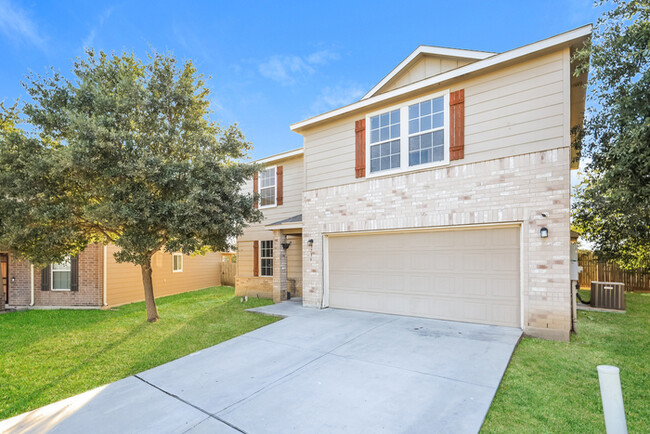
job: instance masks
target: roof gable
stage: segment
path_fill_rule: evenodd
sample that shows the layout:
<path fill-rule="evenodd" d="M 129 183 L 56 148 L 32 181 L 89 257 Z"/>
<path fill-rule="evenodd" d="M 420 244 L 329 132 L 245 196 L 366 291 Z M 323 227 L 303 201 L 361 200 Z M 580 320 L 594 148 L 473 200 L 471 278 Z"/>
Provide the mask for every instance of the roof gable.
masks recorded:
<path fill-rule="evenodd" d="M 512 64 L 534 56 L 539 56 L 551 50 L 556 50 L 561 47 L 580 48 L 591 35 L 593 27 L 589 24 L 561 34 L 498 54 L 493 55 L 419 81 L 377 94 L 378 90 L 396 75 L 394 70 L 359 101 L 350 104 L 290 125 L 291 130 L 300 133 L 304 129 L 309 128 L 326 121 L 330 121 L 355 112 L 363 111 L 401 99 L 416 93 L 462 77 L 469 77 Z M 406 65 L 415 52 L 399 65 Z"/>
<path fill-rule="evenodd" d="M 480 60 L 493 56 L 497 53 L 421 45 L 406 58 L 366 94 L 362 98 L 362 100 L 385 92 L 468 64 Z"/>

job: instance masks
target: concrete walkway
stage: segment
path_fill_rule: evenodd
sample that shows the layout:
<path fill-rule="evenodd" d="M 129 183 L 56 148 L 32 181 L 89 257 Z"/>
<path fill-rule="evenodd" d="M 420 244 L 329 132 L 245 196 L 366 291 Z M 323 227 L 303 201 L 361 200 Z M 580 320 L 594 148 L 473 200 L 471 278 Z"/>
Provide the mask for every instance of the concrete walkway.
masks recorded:
<path fill-rule="evenodd" d="M 478 432 L 522 331 L 517 329 L 331 309 L 319 310 L 302 308 L 298 303 L 287 302 L 252 310 L 268 314 L 287 316 L 284 320 L 139 374 L 22 415 L 0 422 L 0 432 L 131 433 L 229 433 L 246 432 L 251 433 L 414 432 Z"/>

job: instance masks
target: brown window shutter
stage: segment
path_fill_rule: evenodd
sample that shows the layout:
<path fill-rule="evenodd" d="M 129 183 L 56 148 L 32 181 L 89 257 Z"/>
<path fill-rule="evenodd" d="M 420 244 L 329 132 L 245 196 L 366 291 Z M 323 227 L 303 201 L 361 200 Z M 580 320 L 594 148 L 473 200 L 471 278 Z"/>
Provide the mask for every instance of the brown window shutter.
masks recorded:
<path fill-rule="evenodd" d="M 255 277 L 259 277 L 259 241 L 254 241 L 253 244 L 253 252 L 254 256 L 253 261 L 253 273 Z"/>
<path fill-rule="evenodd" d="M 75 257 L 71 257 L 71 288 L 70 286 L 71 291 L 78 291 L 79 289 L 79 260 L 78 256 L 73 256 Z"/>
<path fill-rule="evenodd" d="M 277 183 L 276 188 L 277 197 L 276 204 L 278 205 L 282 205 L 283 203 L 283 166 L 277 166 L 276 171 L 276 179 Z"/>
<path fill-rule="evenodd" d="M 464 158 L 464 89 L 461 89 L 450 93 L 450 161 L 456 160 Z"/>
<path fill-rule="evenodd" d="M 365 159 L 366 137 L 365 118 L 355 122 L 355 132 L 356 154 L 356 161 L 355 170 L 356 178 L 360 178 L 365 177 Z"/>
<path fill-rule="evenodd" d="M 253 192 L 256 197 L 259 191 L 258 184 L 258 174 L 256 171 L 253 176 Z M 258 201 L 259 200 L 255 199 L 254 206 L 254 208 L 258 208 Z"/>
<path fill-rule="evenodd" d="M 41 290 L 44 291 L 49 291 L 51 288 L 51 267 L 49 264 L 48 266 L 41 270 Z"/>

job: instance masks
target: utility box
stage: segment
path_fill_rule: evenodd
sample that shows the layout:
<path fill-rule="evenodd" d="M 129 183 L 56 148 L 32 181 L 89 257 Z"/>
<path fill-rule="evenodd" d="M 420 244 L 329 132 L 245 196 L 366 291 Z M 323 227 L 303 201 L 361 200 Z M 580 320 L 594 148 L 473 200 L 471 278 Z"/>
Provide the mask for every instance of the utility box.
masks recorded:
<path fill-rule="evenodd" d="M 621 310 L 625 310 L 625 300 L 624 285 L 623 283 L 609 282 L 595 282 L 591 281 L 591 300 L 590 304 L 592 307 L 612 309 Z"/>

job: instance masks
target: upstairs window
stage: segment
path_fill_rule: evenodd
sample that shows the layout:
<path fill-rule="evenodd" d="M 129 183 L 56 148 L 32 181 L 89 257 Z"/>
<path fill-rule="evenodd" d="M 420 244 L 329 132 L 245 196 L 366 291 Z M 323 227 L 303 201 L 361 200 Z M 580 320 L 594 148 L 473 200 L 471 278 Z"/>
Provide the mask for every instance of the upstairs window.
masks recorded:
<path fill-rule="evenodd" d="M 449 91 L 443 91 L 438 93 L 411 100 L 378 112 L 370 113 L 366 116 L 366 135 L 365 166 L 370 177 L 421 169 L 448 164 L 450 160 L 449 141 Z"/>
<path fill-rule="evenodd" d="M 276 206 L 276 167 L 272 167 L 259 172 L 259 180 L 260 184 L 259 188 L 260 198 L 260 208 Z"/>
<path fill-rule="evenodd" d="M 71 291 L 71 258 L 67 257 L 65 260 L 59 263 L 53 263 L 51 266 L 51 289 L 54 291 Z"/>
<path fill-rule="evenodd" d="M 370 171 L 371 173 L 400 167 L 400 109 L 390 111 L 370 118 Z"/>
<path fill-rule="evenodd" d="M 444 97 L 439 97 L 434 99 L 428 100 L 415 104 L 409 106 L 409 166 L 413 166 L 435 162 L 439 162 L 444 160 L 444 126 L 445 122 L 444 109 Z"/>
<path fill-rule="evenodd" d="M 260 257 L 261 261 L 261 276 L 273 276 L 273 240 L 267 241 L 261 241 Z"/>

